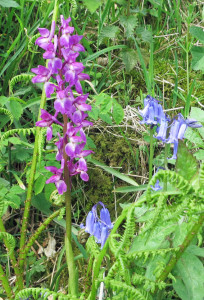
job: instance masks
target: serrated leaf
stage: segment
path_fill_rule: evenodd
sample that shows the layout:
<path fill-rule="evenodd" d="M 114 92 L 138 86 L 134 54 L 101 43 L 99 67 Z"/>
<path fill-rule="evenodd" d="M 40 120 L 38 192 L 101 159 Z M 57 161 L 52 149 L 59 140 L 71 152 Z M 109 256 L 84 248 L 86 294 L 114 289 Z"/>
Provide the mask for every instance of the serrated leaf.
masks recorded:
<path fill-rule="evenodd" d="M 138 61 L 137 51 L 136 53 L 136 51 L 132 49 L 127 49 L 129 50 L 122 51 L 121 55 L 122 57 L 123 62 L 128 73 L 129 72 L 136 66 L 136 65 Z"/>
<path fill-rule="evenodd" d="M 21 144 L 21 140 L 19 138 L 15 137 L 10 137 L 12 138 L 8 138 L 8 141 L 13 144 L 15 145 L 16 144 Z"/>
<path fill-rule="evenodd" d="M 141 38 L 144 42 L 152 43 L 153 41 L 153 39 L 152 32 L 148 30 L 144 27 L 140 27 L 138 28 L 137 28 L 136 32 Z"/>
<path fill-rule="evenodd" d="M 46 179 L 46 177 L 42 175 L 40 175 L 36 181 L 34 185 L 34 189 L 35 195 L 37 195 L 42 192 L 43 189 L 45 185 Z"/>
<path fill-rule="evenodd" d="M 115 100 L 113 103 L 113 118 L 116 124 L 119 125 L 122 121 L 124 117 L 124 111 L 121 105 Z"/>
<path fill-rule="evenodd" d="M 188 252 L 195 255 L 200 257 L 204 257 L 204 248 L 201 248 L 195 245 L 191 245 L 187 247 L 186 252 Z"/>
<path fill-rule="evenodd" d="M 94 96 L 95 101 L 95 105 L 99 106 L 100 105 L 105 103 L 112 98 L 108 95 L 104 93 L 100 93 L 99 95 Z"/>
<path fill-rule="evenodd" d="M 186 146 L 183 142 L 179 142 L 178 152 L 177 156 L 176 167 L 176 171 L 187 180 L 190 181 L 198 172 L 198 166 L 197 162 L 195 158 L 188 150 Z"/>
<path fill-rule="evenodd" d="M 190 28 L 190 33 L 195 37 L 202 43 L 204 44 L 204 32 L 203 28 L 194 26 L 193 26 L 191 27 Z"/>
<path fill-rule="evenodd" d="M 125 34 L 127 37 L 131 37 L 133 34 L 135 28 L 137 24 L 137 18 L 135 16 L 129 15 L 131 16 L 121 16 L 119 19 L 121 24 L 124 28 L 125 30 Z"/>
<path fill-rule="evenodd" d="M 99 110 L 97 107 L 92 107 L 92 109 L 93 110 L 89 111 L 88 112 L 89 117 L 93 118 L 95 121 L 98 120 Z"/>
<path fill-rule="evenodd" d="M 0 6 L 5 7 L 9 7 L 20 8 L 19 4 L 15 1 L 11 0 L 0 0 Z"/>
<path fill-rule="evenodd" d="M 19 102 L 15 101 L 10 101 L 10 106 L 11 112 L 16 120 L 20 120 L 19 119 L 21 116 L 23 112 L 23 110 L 22 106 Z"/>
<path fill-rule="evenodd" d="M 9 200 L 5 203 L 7 204 L 14 208 L 15 208 L 15 209 L 20 207 L 21 201 L 20 197 L 14 194 L 10 193 L 6 195 L 6 200 Z"/>
<path fill-rule="evenodd" d="M 26 193 L 24 192 L 26 191 L 19 186 L 15 185 L 11 187 L 10 192 L 11 193 L 15 194 L 19 194 Z"/>
<path fill-rule="evenodd" d="M 88 148 L 96 149 L 96 146 L 93 140 L 88 136 L 87 137 L 87 144 Z"/>
<path fill-rule="evenodd" d="M 101 0 L 83 0 L 83 1 L 85 5 L 91 13 L 94 13 L 102 3 Z"/>
<path fill-rule="evenodd" d="M 109 38 L 114 39 L 119 30 L 118 26 L 110 25 L 109 26 L 103 27 L 103 28 L 100 35 L 101 35 L 101 39 L 105 38 Z"/>
<path fill-rule="evenodd" d="M 101 120 L 110 125 L 114 124 L 113 123 L 111 118 L 108 113 L 106 114 L 101 114 L 103 113 L 99 114 L 99 116 L 101 119 Z"/>
<path fill-rule="evenodd" d="M 199 70 L 203 71 L 204 69 L 204 47 L 193 46 L 191 49 L 192 57 L 192 69 L 195 70 Z"/>

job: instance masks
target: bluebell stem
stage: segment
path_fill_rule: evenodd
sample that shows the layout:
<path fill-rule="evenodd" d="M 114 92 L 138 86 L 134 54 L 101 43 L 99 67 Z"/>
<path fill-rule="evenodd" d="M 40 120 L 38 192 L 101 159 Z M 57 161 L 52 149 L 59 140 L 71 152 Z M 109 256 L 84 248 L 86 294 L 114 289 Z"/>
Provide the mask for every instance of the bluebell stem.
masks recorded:
<path fill-rule="evenodd" d="M 108 210 L 102 202 L 99 202 L 93 206 L 86 219 L 86 226 L 84 227 L 83 223 L 79 226 L 86 229 L 84 230 L 96 238 L 96 242 L 101 244 L 102 249 L 108 237 L 113 226 L 111 222 L 110 215 Z M 97 207 L 101 204 L 102 208 L 100 211 L 100 219 L 98 216 L 97 211 Z"/>

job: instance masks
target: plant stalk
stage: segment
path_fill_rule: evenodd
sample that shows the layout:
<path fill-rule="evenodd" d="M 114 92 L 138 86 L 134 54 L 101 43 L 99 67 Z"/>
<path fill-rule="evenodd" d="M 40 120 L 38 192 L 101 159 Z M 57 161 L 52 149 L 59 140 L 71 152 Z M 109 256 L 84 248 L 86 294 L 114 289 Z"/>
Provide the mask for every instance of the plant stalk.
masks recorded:
<path fill-rule="evenodd" d="M 64 160 L 64 179 L 67 186 L 67 191 L 64 193 L 65 197 L 66 220 L 65 244 L 66 255 L 66 259 L 68 268 L 69 278 L 69 285 L 68 283 L 69 290 L 69 294 L 76 296 L 78 295 L 78 283 L 76 269 L 74 259 L 73 248 L 72 250 L 71 235 L 72 220 L 71 211 L 71 184 L 69 170 L 67 164 L 67 155 L 65 151 L 65 142 L 64 144 L 63 154 Z M 63 115 L 64 125 L 63 132 L 64 136 L 66 136 L 67 126 L 68 117 L 65 115 Z"/>
<path fill-rule="evenodd" d="M 12 299 L 13 297 L 12 289 L 11 288 L 8 280 L 1 265 L 0 266 L 0 281 L 2 282 L 3 288 L 4 288 L 7 295 L 8 299 Z"/>
<path fill-rule="evenodd" d="M 150 148 L 149 163 L 149 181 L 150 181 L 152 177 L 153 161 L 154 150 L 153 145 L 153 130 L 154 129 L 150 128 Z"/>
<path fill-rule="evenodd" d="M 18 264 L 16 258 L 14 254 L 14 250 L 13 252 L 10 252 L 10 244 L 6 241 L 8 240 L 4 239 L 4 243 L 6 247 L 10 253 L 9 255 L 11 262 L 13 268 L 16 276 L 17 286 L 18 284 L 18 288 L 20 291 L 23 287 L 23 282 L 21 276 L 20 269 L 19 271 Z M 6 230 L 3 223 L 2 219 L 0 217 L 0 232 L 6 232 Z"/>

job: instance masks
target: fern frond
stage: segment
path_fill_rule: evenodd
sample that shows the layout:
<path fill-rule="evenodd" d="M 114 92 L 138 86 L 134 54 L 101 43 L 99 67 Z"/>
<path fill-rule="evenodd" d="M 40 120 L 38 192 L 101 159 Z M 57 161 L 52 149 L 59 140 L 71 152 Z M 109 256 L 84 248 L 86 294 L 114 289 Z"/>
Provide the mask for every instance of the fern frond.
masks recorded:
<path fill-rule="evenodd" d="M 99 246 L 98 245 L 95 240 L 94 236 L 90 236 L 88 239 L 86 244 L 87 252 L 94 256 L 96 258 L 100 252 Z"/>
<path fill-rule="evenodd" d="M 112 253 L 116 256 L 116 255 L 118 248 L 119 244 L 117 240 L 115 239 L 117 238 L 121 238 L 121 235 L 117 234 L 112 234 L 111 236 L 110 234 L 109 241 L 109 247 Z"/>
<path fill-rule="evenodd" d="M 166 180 L 170 182 L 178 189 L 184 194 L 192 193 L 195 192 L 195 191 L 191 184 L 182 176 L 173 171 L 167 170 L 159 170 L 150 181 L 148 185 L 147 192 L 147 197 L 149 197 L 149 193 L 151 193 L 151 185 L 155 185 L 157 180 L 161 181 L 165 181 Z"/>
<path fill-rule="evenodd" d="M 151 298 L 150 294 L 148 292 L 139 290 L 133 287 L 129 286 L 126 284 L 122 282 L 114 280 L 111 280 L 109 281 L 106 280 L 104 281 L 107 288 L 111 287 L 116 293 L 121 293 L 127 297 L 127 299 L 147 300 L 148 300 L 152 299 Z"/>
<path fill-rule="evenodd" d="M 9 88 L 10 94 L 13 94 L 13 88 L 15 84 L 22 81 L 25 82 L 31 81 L 31 79 L 35 76 L 31 74 L 29 74 L 24 73 L 19 75 L 18 75 L 12 78 L 9 82 Z"/>
<path fill-rule="evenodd" d="M 4 209 L 4 199 L 0 197 L 0 219 L 3 215 Z"/>
<path fill-rule="evenodd" d="M 46 134 L 46 128 L 41 128 L 40 132 L 39 132 L 38 147 L 38 160 L 40 163 L 42 154 L 43 151 L 46 138 L 45 132 Z"/>
<path fill-rule="evenodd" d="M 154 212 L 154 214 L 153 218 L 148 221 L 145 225 L 144 229 L 141 230 L 141 234 L 143 234 L 147 231 L 150 230 L 150 231 L 149 235 L 154 230 L 157 224 L 159 219 L 160 219 L 160 215 L 163 209 L 166 202 L 166 198 L 168 197 L 161 193 L 159 196 L 159 198 L 156 204 L 157 206 Z"/>
<path fill-rule="evenodd" d="M 149 256 L 152 256 L 153 258 L 157 255 L 165 256 L 167 253 L 172 252 L 176 252 L 180 250 L 180 248 L 178 247 L 174 248 L 167 248 L 161 249 L 147 250 L 133 251 L 126 254 L 127 259 L 136 259 L 138 257 L 144 257 L 145 262 L 147 260 Z"/>
<path fill-rule="evenodd" d="M 72 7 L 71 10 L 73 18 L 74 17 L 77 11 L 77 7 L 78 9 L 76 0 L 69 0 L 70 4 L 71 2 Z"/>
<path fill-rule="evenodd" d="M 21 135 L 20 134 L 26 135 L 27 133 L 28 135 L 32 134 L 30 133 L 35 134 L 36 128 L 37 127 L 34 127 L 30 128 L 21 128 L 9 130 L 2 135 L 1 138 L 2 141 L 15 134 Z"/>
<path fill-rule="evenodd" d="M 160 290 L 165 288 L 166 287 L 166 283 L 162 281 L 160 282 L 156 282 L 149 279 L 142 275 L 138 274 L 134 273 L 136 274 L 133 274 L 132 278 L 131 278 L 134 285 L 140 285 L 142 284 L 145 290 L 149 290 L 150 289 L 153 294 L 157 286 Z"/>
<path fill-rule="evenodd" d="M 41 36 L 39 32 L 38 34 L 37 34 L 33 36 L 29 39 L 28 48 L 28 50 L 32 53 L 40 53 L 37 51 L 33 50 L 34 48 L 36 39 L 40 37 Z"/>
<path fill-rule="evenodd" d="M 107 282 L 108 281 L 114 278 L 115 278 L 115 274 L 116 274 L 118 270 L 119 263 L 120 262 L 116 261 L 109 270 L 107 275 L 106 278 Z"/>
<path fill-rule="evenodd" d="M 10 120 L 10 126 L 13 122 L 14 118 L 11 112 L 8 110 L 4 108 L 0 107 L 0 114 L 4 114 L 8 116 Z"/>
<path fill-rule="evenodd" d="M 6 240 L 9 245 L 9 249 L 8 254 L 9 256 L 13 251 L 15 247 L 16 243 L 15 238 L 10 234 L 6 232 L 0 232 L 0 239 Z"/>
<path fill-rule="evenodd" d="M 134 210 L 135 208 L 133 204 L 130 209 L 128 211 L 126 219 L 125 230 L 123 235 L 119 246 L 117 250 L 116 257 L 120 252 L 121 250 L 123 253 L 124 249 L 125 249 L 129 247 L 134 234 L 135 228 L 135 221 Z"/>
<path fill-rule="evenodd" d="M 49 290 L 48 289 L 38 288 L 29 288 L 19 291 L 15 297 L 15 300 L 26 299 L 32 296 L 33 298 L 37 300 L 41 299 L 46 300 L 50 299 L 50 296 L 52 296 L 52 299 L 55 300 L 84 300 L 84 294 L 83 294 L 79 297 L 81 298 L 69 295 L 65 295 L 61 293 L 57 293 Z"/>

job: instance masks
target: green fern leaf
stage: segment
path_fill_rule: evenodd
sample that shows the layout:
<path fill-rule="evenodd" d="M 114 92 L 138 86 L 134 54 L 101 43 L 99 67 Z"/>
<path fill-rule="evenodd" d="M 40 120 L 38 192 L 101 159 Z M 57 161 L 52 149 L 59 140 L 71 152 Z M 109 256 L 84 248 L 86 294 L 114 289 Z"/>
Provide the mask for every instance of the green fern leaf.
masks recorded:
<path fill-rule="evenodd" d="M 6 240 L 9 245 L 10 250 L 9 251 L 7 255 L 10 255 L 13 251 L 15 247 L 16 243 L 15 238 L 10 234 L 6 232 L 0 232 L 0 239 Z"/>

